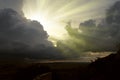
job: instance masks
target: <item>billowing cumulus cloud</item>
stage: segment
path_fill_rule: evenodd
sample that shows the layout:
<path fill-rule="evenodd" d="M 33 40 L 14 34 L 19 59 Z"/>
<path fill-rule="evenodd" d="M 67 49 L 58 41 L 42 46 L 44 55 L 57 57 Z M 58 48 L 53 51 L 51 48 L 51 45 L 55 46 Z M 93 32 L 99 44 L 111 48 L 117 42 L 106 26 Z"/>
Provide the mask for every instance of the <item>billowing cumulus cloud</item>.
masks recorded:
<path fill-rule="evenodd" d="M 46 31 L 44 30 L 42 25 L 37 21 L 33 21 L 29 20 L 24 17 L 24 13 L 22 11 L 23 4 L 23 0 L 0 0 L 0 56 L 1 54 L 0 58 L 2 59 L 7 58 L 14 58 L 18 59 L 25 58 L 30 58 L 47 59 L 58 59 L 63 58 L 63 57 L 60 51 L 54 47 L 53 48 L 53 44 L 49 41 L 48 42 L 48 37 L 49 37 Z"/>
<path fill-rule="evenodd" d="M 3 38 L 3 41 L 8 40 L 8 42 L 19 42 L 29 44 L 32 46 L 39 44 L 47 45 L 51 45 L 49 43 L 51 42 L 47 41 L 48 36 L 46 32 L 46 31 L 43 30 L 43 26 L 38 22 L 36 21 L 32 21 L 28 20 L 21 16 L 16 12 L 11 9 L 2 9 L 0 12 L 0 28 L 1 36 L 0 34 L 1 41 Z"/>
<path fill-rule="evenodd" d="M 43 27 L 40 23 L 36 21 L 32 21 L 27 19 L 19 14 L 15 11 L 11 9 L 1 9 L 0 12 L 0 50 L 1 52 L 16 53 L 26 53 L 23 55 L 30 55 L 28 56 L 32 55 L 31 57 L 38 55 L 40 55 L 36 57 L 41 58 L 56 58 L 60 57 L 58 51 L 53 46 L 51 42 L 46 39 L 48 39 L 48 35 L 46 31 L 44 31 Z M 58 54 L 54 54 L 57 53 L 58 53 Z M 4 55 L 6 55 L 5 53 Z M 28 53 L 30 54 L 27 54 Z M 22 57 L 22 54 L 21 55 Z M 56 56 L 57 55 L 59 56 Z"/>
<path fill-rule="evenodd" d="M 79 53 L 86 51 L 116 51 L 117 49 L 117 47 L 120 43 L 120 15 L 120 1 L 119 1 L 117 2 L 108 9 L 107 9 L 106 13 L 106 17 L 98 21 L 99 20 L 94 20 L 92 19 L 85 21 L 82 23 L 80 23 L 79 30 L 77 29 L 73 29 L 70 24 L 70 22 L 66 27 L 66 31 L 67 29 L 69 36 L 70 34 L 69 44 L 67 44 L 65 41 L 65 45 L 69 45 L 70 46 L 67 46 L 70 50 L 71 48 Z"/>

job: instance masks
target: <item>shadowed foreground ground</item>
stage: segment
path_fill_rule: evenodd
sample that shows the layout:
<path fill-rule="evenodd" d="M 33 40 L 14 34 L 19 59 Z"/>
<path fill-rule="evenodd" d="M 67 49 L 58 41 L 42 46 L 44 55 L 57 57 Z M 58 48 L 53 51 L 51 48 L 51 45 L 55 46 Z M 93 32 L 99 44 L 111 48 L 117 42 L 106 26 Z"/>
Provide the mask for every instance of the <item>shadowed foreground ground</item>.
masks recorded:
<path fill-rule="evenodd" d="M 8 63 L 4 64 L 6 63 L 0 65 L 0 80 L 79 80 L 81 78 L 85 68 L 87 67 L 88 63 L 81 63 L 75 62 L 77 63 L 73 62 L 74 63 L 70 62 L 72 63 L 68 62 L 64 62 L 50 63 L 22 63 L 18 62 L 20 63 Z"/>
<path fill-rule="evenodd" d="M 22 61 L 16 62 L 12 61 L 6 62 L 1 61 L 0 68 L 0 80 L 120 80 L 120 75 L 119 77 L 120 69 L 120 55 L 118 51 L 116 54 L 112 54 L 108 56 L 103 58 L 99 58 L 95 61 L 91 63 L 73 62 L 63 62 L 45 63 L 36 63 L 20 62 Z"/>

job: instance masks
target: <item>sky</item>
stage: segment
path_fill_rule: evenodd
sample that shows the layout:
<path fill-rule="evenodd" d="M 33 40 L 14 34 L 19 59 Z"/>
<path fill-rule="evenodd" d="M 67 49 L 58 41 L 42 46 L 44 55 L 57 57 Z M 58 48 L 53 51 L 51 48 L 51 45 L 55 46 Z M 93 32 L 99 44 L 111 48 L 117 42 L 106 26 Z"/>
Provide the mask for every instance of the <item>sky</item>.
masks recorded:
<path fill-rule="evenodd" d="M 64 39 L 65 38 L 64 36 L 66 32 L 64 29 L 65 26 L 68 21 L 72 21 L 74 26 L 75 27 L 79 27 L 79 23 L 89 19 L 91 18 L 94 19 L 98 18 L 97 19 L 104 17 L 105 11 L 110 6 L 118 0 L 1 0 L 0 8 L 11 8 L 21 13 L 23 12 L 24 16 L 28 19 L 36 20 L 40 22 L 44 27 L 44 28 L 48 33 L 51 37 L 55 37 L 60 39 Z M 14 5 L 12 4 L 15 3 Z"/>
<path fill-rule="evenodd" d="M 91 52 L 113 52 L 117 50 L 115 47 L 119 45 L 120 33 L 120 22 L 119 24 L 120 18 L 119 14 L 120 12 L 120 2 L 116 2 L 120 0 L 0 0 L 0 52 L 6 53 L 10 55 L 9 53 L 19 53 L 24 58 L 29 56 L 31 58 L 35 57 L 42 59 L 53 59 L 74 58 L 78 58 L 82 56 L 90 56 Z M 106 55 L 107 54 L 103 54 L 102 56 Z M 28 54 L 23 54 L 26 53 Z"/>
<path fill-rule="evenodd" d="M 24 0 L 23 3 L 23 7 L 22 9 L 24 14 L 26 18 L 39 21 L 43 25 L 45 30 L 47 31 L 50 36 L 59 39 L 65 39 L 64 34 L 65 36 L 66 32 L 64 29 L 65 26 L 68 21 L 72 21 L 74 26 L 75 27 L 79 27 L 79 23 L 83 21 L 87 20 L 91 18 L 94 19 L 98 19 L 104 17 L 105 11 L 105 10 L 115 2 L 117 1 L 115 0 Z"/>

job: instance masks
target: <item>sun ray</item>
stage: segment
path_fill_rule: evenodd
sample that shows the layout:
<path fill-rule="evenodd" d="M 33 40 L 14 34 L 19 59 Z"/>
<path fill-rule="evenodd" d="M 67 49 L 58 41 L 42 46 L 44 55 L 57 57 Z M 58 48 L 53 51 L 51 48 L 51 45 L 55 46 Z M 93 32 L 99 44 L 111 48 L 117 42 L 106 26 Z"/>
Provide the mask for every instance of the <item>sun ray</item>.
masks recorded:
<path fill-rule="evenodd" d="M 62 22 L 66 22 L 70 20 L 77 20 L 75 24 L 78 24 L 79 26 L 80 21 L 83 21 L 91 18 L 95 19 L 96 18 L 100 18 L 104 16 L 104 11 L 103 13 L 102 9 L 106 9 L 106 5 L 111 4 L 109 1 L 101 0 L 97 1 L 99 0 L 88 0 L 90 1 L 86 0 L 24 0 L 23 6 L 23 10 L 22 8 L 24 14 L 27 19 L 36 20 L 40 22 L 44 27 L 44 28 L 48 33 L 50 36 L 60 39 L 65 39 L 64 34 L 67 34 L 66 30 L 64 28 L 66 25 L 67 24 Z M 101 5 L 100 3 L 105 3 Z M 99 12 L 98 10 L 99 8 Z"/>

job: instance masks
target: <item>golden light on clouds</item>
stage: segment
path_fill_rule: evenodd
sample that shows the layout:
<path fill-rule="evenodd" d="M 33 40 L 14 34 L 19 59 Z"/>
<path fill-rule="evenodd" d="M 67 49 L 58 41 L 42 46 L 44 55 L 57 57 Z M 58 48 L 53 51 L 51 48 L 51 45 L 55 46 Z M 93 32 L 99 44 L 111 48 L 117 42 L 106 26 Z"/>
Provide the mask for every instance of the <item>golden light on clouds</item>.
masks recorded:
<path fill-rule="evenodd" d="M 103 16 L 104 11 L 100 9 L 105 9 L 106 5 L 107 4 L 111 4 L 109 3 L 108 3 L 104 0 L 88 0 L 90 1 L 86 0 L 24 0 L 23 9 L 22 9 L 26 18 L 28 19 L 35 20 L 39 21 L 43 26 L 46 31 L 47 31 L 51 38 L 52 37 L 59 39 L 65 39 L 65 34 L 67 34 L 66 30 L 63 28 L 66 26 L 66 22 L 70 21 L 70 20 L 74 21 L 74 24 L 72 25 L 76 25 L 74 27 L 78 26 L 80 22 L 91 18 L 93 19 L 96 18 L 100 18 L 104 16 L 104 14 Z M 100 4 L 101 2 L 102 4 L 102 5 Z M 99 12 L 98 10 L 99 8 Z"/>

